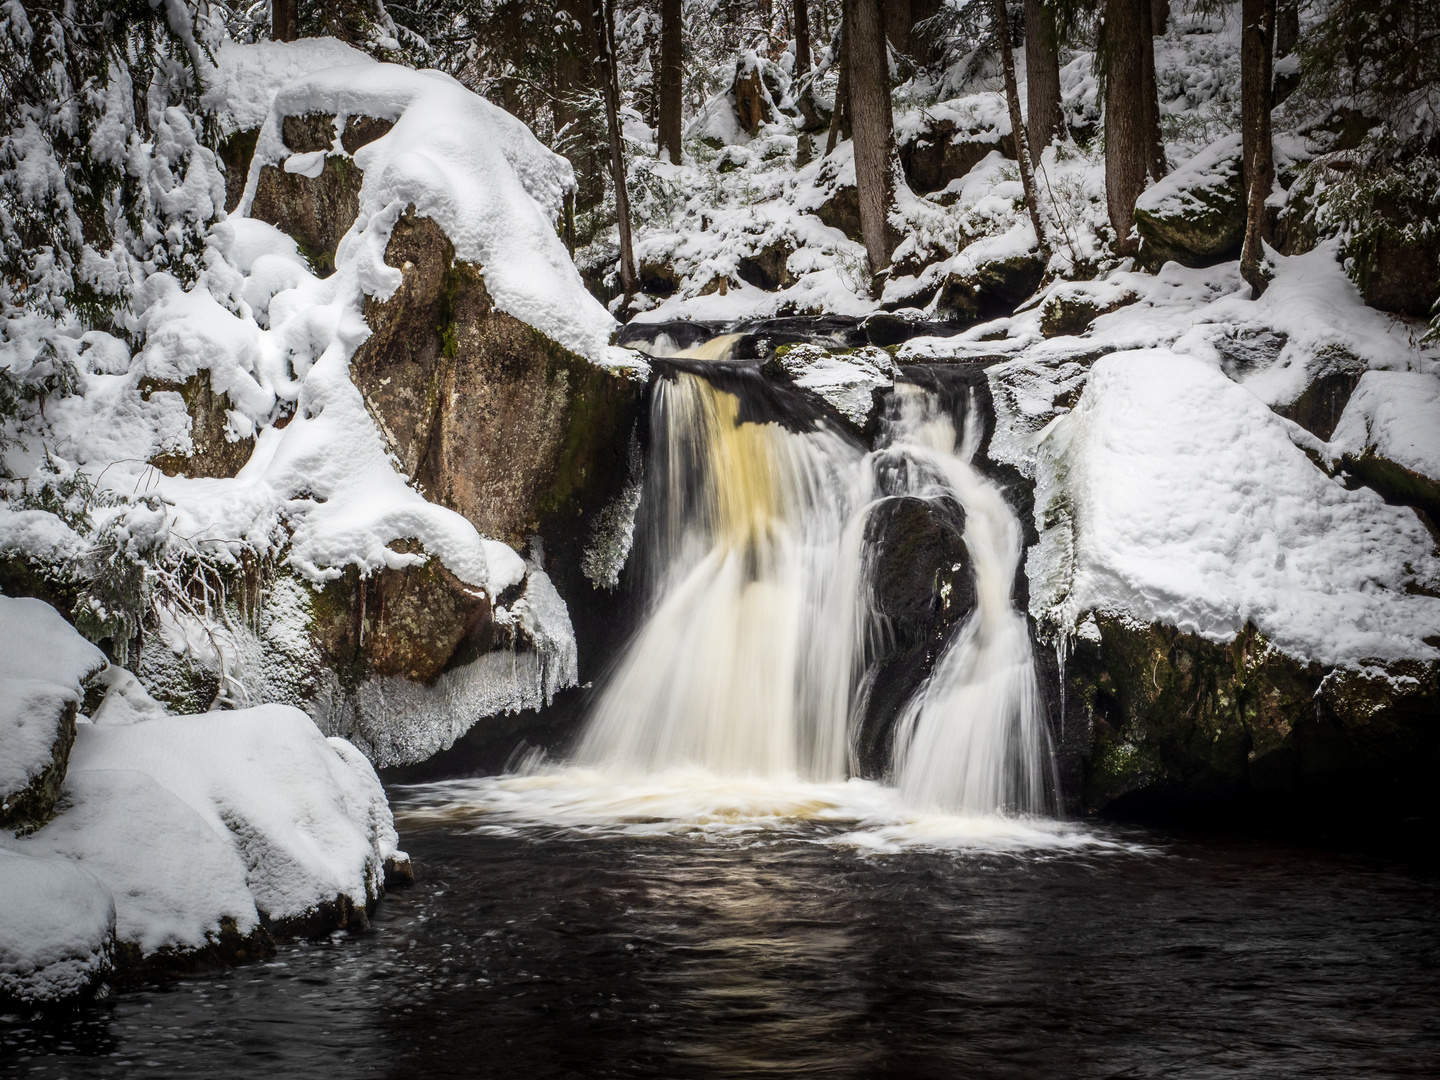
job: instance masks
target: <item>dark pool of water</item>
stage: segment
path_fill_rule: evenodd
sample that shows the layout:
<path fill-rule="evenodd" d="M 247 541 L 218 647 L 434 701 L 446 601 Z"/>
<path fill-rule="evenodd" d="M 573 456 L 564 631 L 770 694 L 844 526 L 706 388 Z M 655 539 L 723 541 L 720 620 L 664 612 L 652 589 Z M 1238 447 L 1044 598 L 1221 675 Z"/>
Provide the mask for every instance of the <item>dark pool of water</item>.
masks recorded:
<path fill-rule="evenodd" d="M 490 836 L 440 827 L 402 837 L 423 875 L 417 887 L 384 900 L 367 934 L 285 945 L 274 960 L 115 995 L 60 1027 L 0 1019 L 0 1074 L 39 1077 L 614 1077 L 1295 1077 L 1440 1076 L 1440 879 L 1427 869 L 1264 842 L 1126 834 L 1157 849 L 1148 854 L 974 855 L 929 852 L 871 855 L 814 843 L 803 831 L 762 843 L 664 838 L 581 838 L 545 830 Z"/>

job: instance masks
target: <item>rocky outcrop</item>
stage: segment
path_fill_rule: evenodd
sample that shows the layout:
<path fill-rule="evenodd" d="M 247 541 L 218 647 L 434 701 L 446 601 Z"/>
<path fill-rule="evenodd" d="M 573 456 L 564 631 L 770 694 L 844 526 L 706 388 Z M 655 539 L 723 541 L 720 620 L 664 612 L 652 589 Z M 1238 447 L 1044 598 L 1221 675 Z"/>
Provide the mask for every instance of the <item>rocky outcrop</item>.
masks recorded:
<path fill-rule="evenodd" d="M 1208 266 L 1236 254 L 1243 238 L 1245 225 L 1245 195 L 1242 176 L 1240 136 L 1234 135 L 1216 142 L 1143 193 L 1135 204 L 1136 228 L 1141 238 L 1141 261 L 1154 267 L 1171 260 L 1187 266 Z"/>
<path fill-rule="evenodd" d="M 991 153 L 998 150 L 1003 156 L 1013 160 L 1016 156 L 1013 134 L 996 135 L 993 131 L 965 131 L 951 118 L 937 118 L 918 128 L 897 146 L 898 155 L 908 184 L 915 193 L 921 195 L 945 189 L 951 182 L 964 176 L 977 164 Z"/>
<path fill-rule="evenodd" d="M 286 163 L 262 166 L 249 215 L 276 226 L 294 238 L 316 273 L 323 277 L 334 271 L 334 257 L 338 242 L 354 222 L 358 212 L 362 174 L 350 156 L 362 146 L 384 135 L 393 125 L 390 121 L 364 116 L 349 117 L 340 136 L 341 153 L 334 152 L 336 118 L 328 113 L 284 117 L 281 132 L 285 146 L 294 154 L 326 154 L 319 170 L 289 171 Z"/>
<path fill-rule="evenodd" d="M 937 297 L 937 310 L 950 320 L 960 322 L 1002 317 L 1011 314 L 1018 305 L 1031 296 L 1040 285 L 1044 275 L 1045 263 L 1038 253 L 1031 252 L 1004 258 L 988 260 L 959 272 L 952 272 L 943 279 Z"/>
<path fill-rule="evenodd" d="M 737 260 L 737 272 L 742 280 L 759 288 L 771 291 L 786 288 L 794 284 L 796 279 L 788 267 L 788 260 L 795 250 L 794 244 L 779 238 L 765 247 Z"/>
<path fill-rule="evenodd" d="M 1049 295 L 1041 308 L 1040 332 L 1047 337 L 1066 336 L 1078 336 L 1085 333 L 1100 315 L 1110 313 L 1137 301 L 1139 297 L 1136 293 L 1126 290 L 1116 295 L 1097 295 L 1096 290 L 1089 288 L 1091 283 L 1077 283 L 1062 287 Z M 1114 290 L 1104 290 L 1108 294 Z"/>
<path fill-rule="evenodd" d="M 233 406 L 227 395 L 215 393 L 211 384 L 211 370 L 203 368 L 182 384 L 146 378 L 141 385 L 141 397 L 146 400 L 156 391 L 171 391 L 180 393 L 191 420 L 191 450 L 187 453 L 168 451 L 154 456 L 150 462 L 168 476 L 181 475 L 194 478 L 233 478 L 249 459 L 254 450 L 254 436 L 234 438 L 226 416 Z"/>
<path fill-rule="evenodd" d="M 1332 815 L 1406 812 L 1419 806 L 1421 793 L 1440 761 L 1440 677 L 1434 664 L 1402 663 L 1359 670 L 1302 663 L 1272 647 L 1252 625 L 1228 643 L 1216 643 L 1170 628 L 1101 615 L 1083 624 L 1064 668 L 1066 723 L 1071 742 L 1071 789 L 1081 810 L 1189 813 L 1262 810 L 1301 815 L 1319 810 Z"/>

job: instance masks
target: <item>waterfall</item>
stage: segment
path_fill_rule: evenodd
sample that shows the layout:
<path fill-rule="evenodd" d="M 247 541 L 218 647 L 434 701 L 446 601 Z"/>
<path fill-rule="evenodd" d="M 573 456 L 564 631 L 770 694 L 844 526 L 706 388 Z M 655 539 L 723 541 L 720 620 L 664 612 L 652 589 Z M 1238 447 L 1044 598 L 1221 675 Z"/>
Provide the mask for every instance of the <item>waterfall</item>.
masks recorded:
<path fill-rule="evenodd" d="M 726 363 L 722 389 L 697 369 L 673 371 L 657 382 L 653 399 L 645 500 L 648 523 L 641 546 L 649 570 L 647 611 L 642 626 L 602 689 L 575 754 L 575 764 L 630 778 L 694 768 L 716 777 L 833 782 L 844 780 L 851 764 L 851 742 L 863 704 L 866 667 L 885 646 L 872 598 L 866 525 L 874 508 L 894 497 L 952 500 L 966 510 L 965 540 L 975 573 L 979 603 L 943 650 L 932 674 L 901 712 L 894 742 L 893 780 L 918 811 L 1042 814 L 1055 779 L 1025 618 L 1010 601 L 1021 548 L 1021 527 L 998 489 L 972 465 L 980 431 L 972 401 L 961 437 L 935 394 L 916 385 L 897 383 L 878 449 L 868 453 L 824 422 L 801 432 L 757 417 L 750 394 L 759 395 L 764 381 L 753 367 Z M 732 341 L 693 351 L 723 357 Z"/>

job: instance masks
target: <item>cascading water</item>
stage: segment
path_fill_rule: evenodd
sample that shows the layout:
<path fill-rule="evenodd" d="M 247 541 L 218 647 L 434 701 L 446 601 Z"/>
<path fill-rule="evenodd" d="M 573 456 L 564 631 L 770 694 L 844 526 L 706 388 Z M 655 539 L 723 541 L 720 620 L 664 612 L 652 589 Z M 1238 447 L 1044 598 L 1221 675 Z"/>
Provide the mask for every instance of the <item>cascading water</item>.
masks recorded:
<path fill-rule="evenodd" d="M 883 500 L 899 497 L 957 501 L 966 512 L 965 542 L 975 570 L 978 602 L 898 721 L 892 774 L 907 802 L 921 811 L 1042 814 L 1055 779 L 1025 619 L 1010 603 L 1021 546 L 1020 526 L 998 489 L 971 465 L 980 436 L 972 401 L 962 439 L 934 393 L 902 382 L 895 390 L 880 449 L 868 454 L 822 422 L 811 431 L 793 432 L 778 423 L 742 419 L 742 398 L 690 371 L 659 381 L 653 403 L 648 497 L 659 504 L 645 551 L 652 567 L 650 613 L 601 695 L 576 753 L 577 764 L 630 778 L 686 768 L 717 776 L 836 782 L 845 776 L 868 662 L 883 641 L 870 598 L 865 523 Z M 737 388 L 760 375 L 747 368 L 726 380 Z"/>

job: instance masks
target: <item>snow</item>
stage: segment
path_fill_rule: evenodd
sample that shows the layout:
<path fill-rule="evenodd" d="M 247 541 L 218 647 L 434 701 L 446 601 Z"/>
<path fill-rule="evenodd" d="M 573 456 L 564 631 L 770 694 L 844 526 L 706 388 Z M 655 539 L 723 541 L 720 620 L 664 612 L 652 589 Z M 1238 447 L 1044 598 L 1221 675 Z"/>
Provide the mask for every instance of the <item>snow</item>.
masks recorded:
<path fill-rule="evenodd" d="M 80 684 L 108 663 L 101 651 L 78 635 L 53 607 L 39 600 L 0 597 L 0 691 L 0 803 L 23 790 L 53 762 L 53 752 L 61 719 L 67 708 L 78 705 Z"/>
<path fill-rule="evenodd" d="M 1052 423 L 1040 446 L 1036 517 L 1048 526 L 1026 564 L 1032 586 L 1032 614 L 1054 626 L 1073 627 L 1082 614 L 1096 610 L 1176 627 L 1215 641 L 1231 640 L 1248 620 L 1281 650 L 1302 660 L 1351 666 L 1413 658 L 1435 660 L 1440 651 L 1422 641 L 1440 625 L 1440 598 L 1411 591 L 1440 585 L 1440 567 L 1429 534 L 1409 509 L 1388 506 L 1369 490 L 1349 491 L 1319 470 L 1291 440 L 1287 425 L 1251 393 L 1205 361 L 1164 348 L 1116 353 L 1096 361 L 1077 408 Z"/>
<path fill-rule="evenodd" d="M 288 42 L 262 41 L 249 45 L 224 40 L 215 51 L 215 67 L 207 79 L 202 104 L 216 111 L 232 130 L 249 130 L 261 127 L 268 115 L 276 92 L 284 85 L 313 72 L 335 67 L 371 64 L 377 63 L 366 54 L 333 38 L 317 37 Z"/>
<path fill-rule="evenodd" d="M 1210 205 L 1199 196 L 1206 193 L 1213 195 L 1233 184 L 1240 173 L 1241 137 L 1237 132 L 1213 142 L 1187 162 L 1145 190 L 1136 200 L 1136 210 L 1167 218 L 1183 218 L 1205 213 Z"/>
<path fill-rule="evenodd" d="M 874 390 L 893 385 L 898 369 L 889 355 L 882 349 L 869 346 L 850 353 L 832 354 L 815 345 L 802 344 L 777 352 L 776 359 L 781 368 L 794 379 L 796 386 L 816 393 L 857 427 L 864 427 L 874 406 Z"/>
<path fill-rule="evenodd" d="M 1329 449 L 1335 457 L 1346 454 L 1361 457 L 1372 454 L 1433 479 L 1440 480 L 1440 377 L 1433 373 L 1388 371 L 1368 371 L 1360 379 L 1331 438 Z"/>
<path fill-rule="evenodd" d="M 566 160 L 543 147 L 523 123 L 441 73 L 373 63 L 332 68 L 296 77 L 277 92 L 260 134 L 241 211 L 247 213 L 262 166 L 280 163 L 295 172 L 314 162 L 291 164 L 280 134 L 283 116 L 316 113 L 336 115 L 337 136 L 348 116 L 371 116 L 396 122 L 388 133 L 355 151 L 355 163 L 363 172 L 359 217 L 337 253 L 337 272 L 352 275 L 365 291 L 386 300 L 400 283 L 400 272 L 384 263 L 384 248 L 396 218 L 409 204 L 438 223 L 454 245 L 457 257 L 479 266 L 498 309 L 515 316 L 580 355 L 600 363 L 616 325 L 585 287 L 554 227 L 565 195 L 576 187 L 572 168 Z"/>
<path fill-rule="evenodd" d="M 153 830 L 136 823 L 106 826 L 117 842 L 151 837 L 212 860 L 216 868 L 225 861 L 215 850 L 197 848 L 195 825 L 175 808 L 178 801 L 227 844 L 244 869 L 244 883 L 257 910 L 272 919 L 298 918 L 343 894 L 362 907 L 380 892 L 384 861 L 396 853 L 397 839 L 382 787 L 365 757 L 343 739 L 326 739 L 303 712 L 281 704 L 248 709 L 145 720 L 128 725 L 81 725 L 71 759 L 71 775 L 118 770 L 141 774 L 175 799 L 137 805 L 128 800 L 151 789 L 133 780 L 79 780 L 83 806 L 92 805 L 75 829 L 48 827 L 36 836 L 72 834 L 71 846 L 121 880 L 158 893 L 126 916 L 144 920 L 148 910 L 157 922 L 141 924 L 154 941 L 178 920 L 190 927 L 208 905 L 213 916 L 237 902 L 238 894 L 222 875 L 209 883 L 216 891 L 208 896 L 193 892 L 165 893 L 167 879 L 145 880 L 119 864 L 108 863 L 104 842 L 91 823 L 103 823 L 115 814 L 102 808 L 122 801 L 127 813 L 148 817 Z M 155 854 L 157 868 L 170 856 Z"/>
<path fill-rule="evenodd" d="M 33 1003 L 58 1002 L 81 992 L 109 969 L 116 912 L 110 892 L 85 868 L 68 860 L 30 856 L 13 850 L 16 842 L 0 837 L 0 1003 L 8 998 Z"/>

